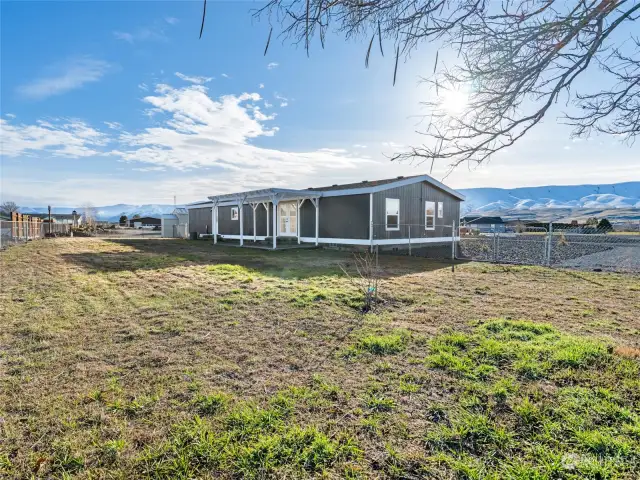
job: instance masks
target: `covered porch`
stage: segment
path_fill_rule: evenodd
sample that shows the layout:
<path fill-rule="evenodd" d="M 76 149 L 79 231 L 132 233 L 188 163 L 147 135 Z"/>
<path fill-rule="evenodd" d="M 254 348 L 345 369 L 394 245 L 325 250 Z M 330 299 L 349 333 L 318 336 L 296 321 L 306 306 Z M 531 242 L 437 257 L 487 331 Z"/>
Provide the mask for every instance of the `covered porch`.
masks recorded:
<path fill-rule="evenodd" d="M 278 249 L 278 239 L 286 239 L 284 248 L 290 248 L 302 245 L 301 234 L 301 220 L 300 209 L 307 200 L 315 207 L 315 238 L 305 238 L 304 242 L 309 242 L 317 246 L 319 242 L 319 202 L 322 192 L 313 191 L 282 189 L 264 189 L 252 191 L 207 197 L 212 201 L 212 231 L 214 243 L 218 243 L 218 237 L 225 239 L 235 239 L 239 241 L 239 246 L 245 246 L 245 242 L 251 242 L 252 247 Z M 246 211 L 251 208 L 249 217 Z M 248 227 L 244 224 L 249 221 Z M 223 217 L 220 212 L 225 212 Z M 271 245 L 266 245 L 267 240 Z M 247 234 L 248 229 L 252 230 Z"/>

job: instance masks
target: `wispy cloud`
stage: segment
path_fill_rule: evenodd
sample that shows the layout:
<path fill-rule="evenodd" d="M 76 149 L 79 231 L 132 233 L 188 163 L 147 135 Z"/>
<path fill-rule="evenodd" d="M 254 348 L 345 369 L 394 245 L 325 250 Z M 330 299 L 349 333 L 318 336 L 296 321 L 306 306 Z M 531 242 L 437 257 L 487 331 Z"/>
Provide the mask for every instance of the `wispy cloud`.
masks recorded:
<path fill-rule="evenodd" d="M 122 125 L 121 123 L 117 122 L 111 122 L 105 121 L 104 124 L 111 129 L 116 130 L 121 130 L 123 126 Z"/>
<path fill-rule="evenodd" d="M 195 76 L 190 76 L 183 74 L 179 72 L 176 72 L 175 75 L 179 78 L 185 81 L 192 83 L 201 85 L 202 84 L 207 83 L 213 80 L 214 79 L 213 77 Z"/>
<path fill-rule="evenodd" d="M 289 99 L 277 93 L 275 93 L 274 96 L 275 99 L 280 101 L 280 107 L 282 107 L 283 108 L 288 106 Z"/>
<path fill-rule="evenodd" d="M 99 147 L 103 147 L 109 143 L 109 136 L 91 127 L 84 122 L 72 119 L 60 119 L 53 121 L 41 120 L 31 125 L 20 124 L 15 125 L 4 119 L 0 119 L 0 130 L 2 138 L 1 154 L 8 157 L 29 156 L 43 153 L 49 156 L 56 156 L 74 158 L 94 156 L 100 153 Z"/>
<path fill-rule="evenodd" d="M 230 76 L 228 74 L 224 73 L 222 73 L 221 76 L 225 78 L 230 78 Z"/>
<path fill-rule="evenodd" d="M 272 62 L 268 64 L 267 67 L 268 70 L 272 70 L 278 67 L 280 65 L 276 62 Z"/>
<path fill-rule="evenodd" d="M 263 89 L 264 88 L 264 84 L 262 83 L 260 83 L 259 86 L 260 89 Z"/>
<path fill-rule="evenodd" d="M 147 84 L 143 82 L 138 85 L 138 88 L 144 91 L 148 91 L 149 89 Z"/>
<path fill-rule="evenodd" d="M 82 56 L 80 57 L 73 57 L 61 62 L 54 64 L 47 68 L 46 74 L 39 78 L 18 87 L 17 90 L 20 95 L 30 99 L 39 100 L 52 96 L 62 94 L 81 87 L 87 83 L 99 81 L 113 66 L 103 60 L 95 59 L 89 56 Z"/>
<path fill-rule="evenodd" d="M 152 25 L 139 27 L 132 31 L 113 31 L 113 35 L 116 40 L 120 40 L 132 44 L 137 42 L 154 41 L 168 41 L 165 31 L 166 24 L 175 25 L 178 21 L 178 19 L 171 17 L 167 17 L 163 20 L 157 20 Z"/>

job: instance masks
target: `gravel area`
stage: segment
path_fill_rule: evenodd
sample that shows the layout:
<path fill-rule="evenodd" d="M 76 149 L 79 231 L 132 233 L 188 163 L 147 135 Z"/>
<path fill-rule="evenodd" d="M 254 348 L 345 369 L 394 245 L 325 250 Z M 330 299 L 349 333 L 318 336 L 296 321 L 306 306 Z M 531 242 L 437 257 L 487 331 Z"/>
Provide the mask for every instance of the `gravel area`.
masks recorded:
<path fill-rule="evenodd" d="M 607 250 L 583 256 L 559 263 L 554 264 L 557 266 L 589 270 L 596 269 L 602 269 L 603 271 L 630 272 L 640 273 L 640 245 L 638 246 L 626 246 L 614 247 Z"/>
<path fill-rule="evenodd" d="M 551 251 L 551 265 L 589 270 L 598 269 L 625 272 L 640 272 L 640 236 L 592 235 L 569 235 L 562 237 L 554 235 Z M 462 238 L 459 244 L 459 255 L 464 258 L 480 261 L 534 265 L 545 265 L 547 243 L 545 235 L 505 235 L 496 238 L 489 236 Z"/>

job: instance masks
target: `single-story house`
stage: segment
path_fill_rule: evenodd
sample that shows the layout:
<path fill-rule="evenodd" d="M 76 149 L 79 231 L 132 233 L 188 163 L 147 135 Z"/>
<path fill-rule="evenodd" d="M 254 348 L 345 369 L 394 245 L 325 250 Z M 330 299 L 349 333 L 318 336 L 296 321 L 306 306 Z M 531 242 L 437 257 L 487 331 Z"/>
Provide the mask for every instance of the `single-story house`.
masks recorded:
<path fill-rule="evenodd" d="M 196 202 L 186 206 L 189 213 L 189 231 L 201 236 L 212 233 L 215 243 L 218 238 L 239 240 L 241 245 L 246 241 L 269 241 L 275 250 L 278 239 L 318 245 L 357 245 L 370 246 L 379 245 L 426 244 L 448 243 L 457 233 L 455 226 L 459 223 L 460 204 L 466 197 L 427 175 L 413 176 L 322 187 L 312 187 L 304 190 L 273 188 L 210 196 L 207 201 Z"/>
<path fill-rule="evenodd" d="M 506 224 L 501 217 L 497 216 L 468 215 L 461 218 L 461 226 L 466 228 L 466 229 L 483 233 L 493 233 L 495 232 L 502 233 L 506 231 Z"/>
<path fill-rule="evenodd" d="M 131 218 L 129 221 L 129 226 L 137 228 L 148 227 L 161 227 L 161 218 L 150 217 L 146 217 Z"/>
<path fill-rule="evenodd" d="M 164 238 L 187 238 L 189 230 L 188 229 L 188 220 L 189 214 L 186 208 L 175 208 L 171 214 L 163 214 L 161 217 L 161 236 Z"/>

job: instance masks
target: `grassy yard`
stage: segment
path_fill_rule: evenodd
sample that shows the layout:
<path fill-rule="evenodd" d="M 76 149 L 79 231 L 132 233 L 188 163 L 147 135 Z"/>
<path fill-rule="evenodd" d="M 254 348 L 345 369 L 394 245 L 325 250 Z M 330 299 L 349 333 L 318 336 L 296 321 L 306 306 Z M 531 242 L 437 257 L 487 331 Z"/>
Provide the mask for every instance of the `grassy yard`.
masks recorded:
<path fill-rule="evenodd" d="M 639 277 L 471 263 L 455 267 L 423 259 L 380 256 L 383 277 L 379 290 L 383 302 L 372 313 L 360 314 L 362 298 L 338 265 L 352 262 L 348 253 L 318 250 L 269 252 L 174 240 L 139 240 L 57 239 L 31 243 L 0 252 L 0 477 L 13 478 L 303 478 L 638 479 L 640 472 L 640 285 Z"/>

